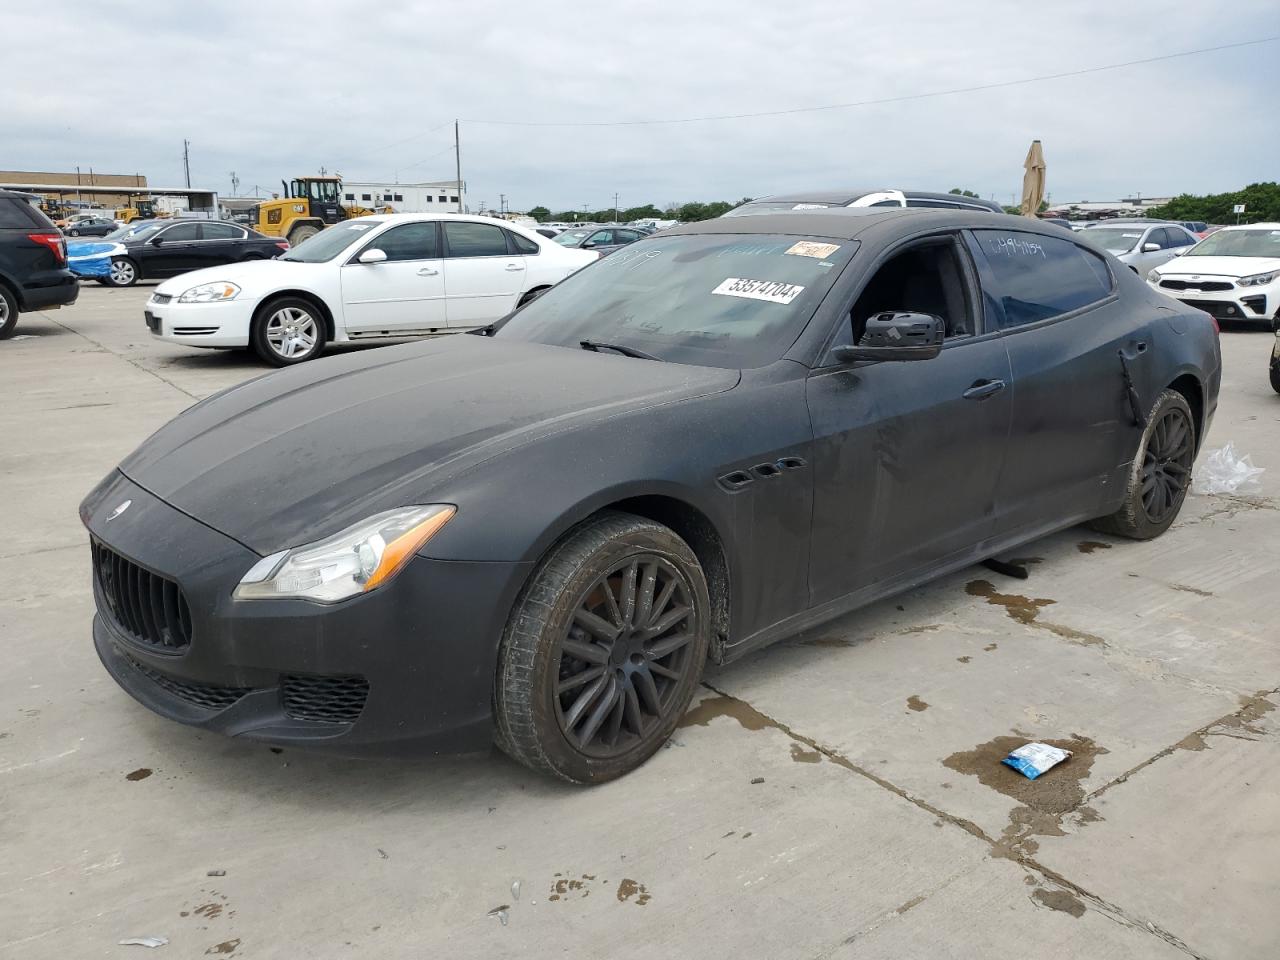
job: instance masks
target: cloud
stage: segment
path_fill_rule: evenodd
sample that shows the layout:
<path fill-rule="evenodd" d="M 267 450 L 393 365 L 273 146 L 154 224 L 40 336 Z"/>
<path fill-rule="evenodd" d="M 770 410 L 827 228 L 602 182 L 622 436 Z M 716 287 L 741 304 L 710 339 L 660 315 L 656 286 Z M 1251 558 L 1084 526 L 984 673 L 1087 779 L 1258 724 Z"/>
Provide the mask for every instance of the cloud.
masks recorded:
<path fill-rule="evenodd" d="M 1079 77 L 902 103 L 743 120 L 648 126 L 527 127 L 485 121 L 620 121 L 762 111 L 905 95 L 1005 81 L 1253 38 L 1273 15 L 1272 0 L 1218 6 L 1097 2 L 1045 6 L 1011 2 L 796 5 L 720 0 L 697 3 L 439 2 L 385 1 L 373 6 L 333 2 L 69 2 L 58 4 L 58 24 L 83 39 L 83 61 L 67 52 L 52 63 L 45 43 L 12 45 L 0 115 L 6 143 L 3 165 L 15 169 L 143 172 L 154 185 L 180 184 L 182 139 L 192 140 L 192 182 L 228 193 L 233 169 L 246 190 L 324 167 L 353 179 L 437 179 L 452 176 L 452 119 L 462 117 L 462 161 L 472 203 L 506 194 L 512 207 L 606 207 L 618 191 L 622 204 L 736 198 L 807 187 L 884 185 L 944 190 L 961 186 L 1007 202 L 1019 190 L 1022 158 L 1032 137 L 1044 142 L 1054 201 L 1226 190 L 1272 176 L 1280 133 L 1269 121 L 1280 84 L 1280 44 L 1249 47 Z M 6 13 L 6 33 L 34 38 L 47 35 L 49 18 L 33 10 Z"/>

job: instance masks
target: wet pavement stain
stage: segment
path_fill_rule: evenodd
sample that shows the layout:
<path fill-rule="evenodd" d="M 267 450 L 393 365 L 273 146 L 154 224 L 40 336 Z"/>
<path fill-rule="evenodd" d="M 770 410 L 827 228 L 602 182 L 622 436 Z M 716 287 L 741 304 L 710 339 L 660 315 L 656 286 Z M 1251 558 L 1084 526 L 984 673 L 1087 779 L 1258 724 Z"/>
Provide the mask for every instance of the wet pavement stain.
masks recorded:
<path fill-rule="evenodd" d="M 796 762 L 803 763 L 819 763 L 822 757 L 821 753 L 816 750 L 809 751 L 804 749 L 801 744 L 793 742 L 790 749 L 791 759 Z"/>
<path fill-rule="evenodd" d="M 241 938 L 236 938 L 231 940 L 225 941 L 208 948 L 205 952 L 206 955 L 227 955 L 233 953 L 241 943 Z"/>
<path fill-rule="evenodd" d="M 214 919 L 221 915 L 223 908 L 222 904 L 214 902 L 210 902 L 196 907 L 193 912 L 197 915 L 202 916 L 208 919 Z"/>
<path fill-rule="evenodd" d="M 998 644 L 994 642 L 983 647 L 983 652 L 990 652 L 994 651 L 998 648 Z"/>
<path fill-rule="evenodd" d="M 1083 554 L 1091 554 L 1100 549 L 1110 549 L 1113 544 L 1099 541 L 1082 541 L 1077 544 L 1077 550 Z"/>
<path fill-rule="evenodd" d="M 920 895 L 906 902 L 896 909 L 895 913 L 899 915 L 903 914 L 921 903 L 926 899 L 926 895 Z"/>
<path fill-rule="evenodd" d="M 140 781 L 149 777 L 154 773 L 150 768 L 140 768 L 131 772 L 126 775 L 126 780 L 134 782 Z"/>
<path fill-rule="evenodd" d="M 553 881 L 548 898 L 551 902 L 571 899 L 575 897 L 586 898 L 591 892 L 588 884 L 596 879 L 595 875 L 582 874 L 580 879 L 566 877 L 556 874 L 560 878 Z M 609 881 L 600 881 L 604 884 Z"/>
<path fill-rule="evenodd" d="M 1065 836 L 1061 824 L 1063 817 L 1080 807 L 1086 797 L 1083 782 L 1088 776 L 1095 758 L 1109 752 L 1089 738 L 1075 734 L 1069 739 L 1044 739 L 1039 741 L 1071 752 L 1072 756 L 1034 780 L 1028 779 L 1001 762 L 1008 753 L 1028 742 L 1025 736 L 999 736 L 971 750 L 954 753 L 942 762 L 948 769 L 977 778 L 979 782 L 1023 804 L 1009 811 L 1010 822 L 997 845 L 997 851 L 1006 856 L 1033 855 L 1039 847 L 1033 836 Z"/>
<path fill-rule="evenodd" d="M 909 709 L 916 712 L 922 712 L 928 709 L 930 705 L 918 696 L 913 694 L 907 698 L 906 704 Z"/>
<path fill-rule="evenodd" d="M 1168 584 L 1174 591 L 1186 592 L 1206 598 L 1215 596 L 1212 592 L 1187 585 L 1175 583 Z"/>
<path fill-rule="evenodd" d="M 636 906 L 645 906 L 651 898 L 645 885 L 625 877 L 619 884 L 616 895 L 618 902 L 627 902 L 632 896 L 636 897 L 635 902 Z"/>
<path fill-rule="evenodd" d="M 722 695 L 707 697 L 692 708 L 683 716 L 678 725 L 682 728 L 692 726 L 708 726 L 712 720 L 722 716 L 736 720 L 745 730 L 757 731 L 777 726 L 774 722 L 742 700 Z"/>
<path fill-rule="evenodd" d="M 988 604 L 1005 607 L 1008 616 L 1021 624 L 1029 624 L 1036 620 L 1042 608 L 1057 602 L 1047 598 L 1030 598 L 1020 595 L 999 593 L 991 582 L 984 580 L 975 580 L 966 584 L 966 591 L 969 595 L 985 598 Z"/>
<path fill-rule="evenodd" d="M 1065 890 L 1050 891 L 1043 889 L 1038 889 L 1032 893 L 1032 898 L 1050 909 L 1066 913 L 1078 919 L 1084 915 L 1086 908 L 1084 902 L 1070 892 Z"/>
<path fill-rule="evenodd" d="M 965 664 L 971 662 L 972 658 L 971 656 L 963 656 L 956 658 L 958 662 Z"/>
<path fill-rule="evenodd" d="M 1021 595 L 1000 593 L 991 582 L 982 579 L 968 582 L 965 589 L 969 595 L 985 598 L 988 604 L 1004 607 L 1009 617 L 1022 624 L 1045 630 L 1079 645 L 1090 646 L 1108 646 L 1101 637 L 1063 625 L 1038 620 L 1042 608 L 1058 602 L 1048 598 L 1031 598 Z"/>

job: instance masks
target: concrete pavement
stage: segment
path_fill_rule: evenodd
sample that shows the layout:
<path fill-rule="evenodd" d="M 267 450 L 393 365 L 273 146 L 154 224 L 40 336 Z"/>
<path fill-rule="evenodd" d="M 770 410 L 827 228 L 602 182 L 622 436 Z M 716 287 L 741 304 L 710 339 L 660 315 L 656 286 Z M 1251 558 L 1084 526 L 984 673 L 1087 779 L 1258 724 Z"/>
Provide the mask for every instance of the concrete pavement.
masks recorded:
<path fill-rule="evenodd" d="M 0 694 L 0 958 L 414 957 L 987 958 L 1255 958 L 1280 954 L 1280 629 L 1280 399 L 1265 381 L 1269 334 L 1224 330 L 1225 385 L 1208 447 L 1231 441 L 1269 471 L 1257 496 L 1190 498 L 1177 525 L 1159 541 L 1135 545 L 1074 528 L 1029 546 L 1031 579 L 1017 582 L 975 567 L 708 673 L 704 691 L 670 745 L 633 776 L 589 791 L 549 782 L 496 755 L 426 762 L 347 762 L 222 739 L 163 721 L 136 704 L 106 676 L 91 649 L 88 543 L 75 511 L 81 495 L 152 430 L 200 397 L 265 371 L 246 355 L 198 352 L 153 342 L 140 320 L 147 288 L 117 291 L 87 284 L 74 308 L 21 318 L 17 340 L 0 344 L 0 635 L 7 657 Z M 1076 755 L 1035 783 L 999 766 L 1005 750 L 1029 738 L 1062 742 Z M 143 935 L 169 939 L 153 951 L 116 942 Z"/>

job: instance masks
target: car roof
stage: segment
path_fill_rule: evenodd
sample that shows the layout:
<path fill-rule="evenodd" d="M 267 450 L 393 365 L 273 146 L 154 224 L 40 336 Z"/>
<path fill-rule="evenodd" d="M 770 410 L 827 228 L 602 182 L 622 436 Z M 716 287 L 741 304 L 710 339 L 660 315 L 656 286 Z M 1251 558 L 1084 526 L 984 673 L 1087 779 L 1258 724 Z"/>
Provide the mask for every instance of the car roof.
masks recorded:
<path fill-rule="evenodd" d="M 890 192 L 892 188 L 880 188 L 858 189 L 843 188 L 811 191 L 788 192 L 756 198 L 752 202 L 807 202 L 846 205 L 868 194 Z"/>
<path fill-rule="evenodd" d="M 1258 222 L 1260 223 L 1245 224 L 1224 226 L 1220 232 L 1231 231 L 1258 230 L 1264 230 L 1271 231 L 1280 230 L 1280 222 Z"/>
<path fill-rule="evenodd" d="M 743 215 L 730 218 L 718 218 L 679 225 L 662 232 L 662 237 L 703 234 L 744 234 L 813 236 L 851 240 L 883 228 L 901 228 L 901 232 L 968 227 L 1024 230 L 1054 237 L 1062 236 L 1062 228 L 1031 219 L 975 210 L 953 210 L 923 207 L 884 207 L 880 208 L 836 208 L 768 214 Z"/>

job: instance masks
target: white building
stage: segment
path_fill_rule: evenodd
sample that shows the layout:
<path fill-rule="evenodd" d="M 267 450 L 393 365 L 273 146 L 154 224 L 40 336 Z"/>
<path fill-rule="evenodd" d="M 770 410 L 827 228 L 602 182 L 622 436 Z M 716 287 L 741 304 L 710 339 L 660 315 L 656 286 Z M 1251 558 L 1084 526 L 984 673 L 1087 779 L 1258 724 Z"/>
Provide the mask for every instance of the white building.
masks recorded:
<path fill-rule="evenodd" d="M 344 205 L 371 208 L 389 206 L 397 213 L 438 211 L 445 212 L 458 212 L 460 196 L 465 210 L 465 181 L 460 192 L 457 181 L 402 183 L 344 181 L 342 188 L 342 201 Z"/>

